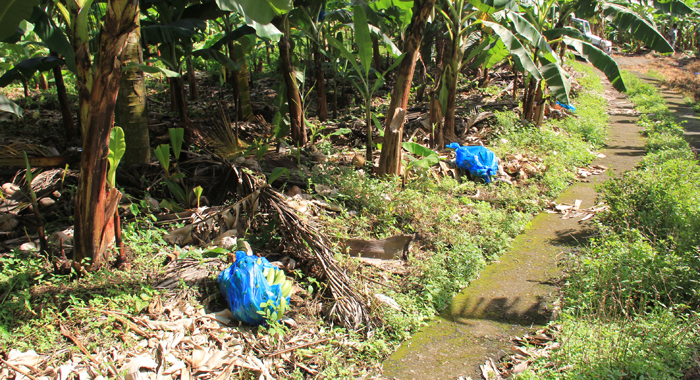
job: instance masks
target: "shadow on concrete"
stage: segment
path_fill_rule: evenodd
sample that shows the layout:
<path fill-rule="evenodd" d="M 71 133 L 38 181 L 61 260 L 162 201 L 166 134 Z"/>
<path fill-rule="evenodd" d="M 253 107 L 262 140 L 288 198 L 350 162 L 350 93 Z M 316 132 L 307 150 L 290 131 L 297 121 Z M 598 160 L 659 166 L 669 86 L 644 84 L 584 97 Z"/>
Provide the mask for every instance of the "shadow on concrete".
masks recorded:
<path fill-rule="evenodd" d="M 588 227 L 583 227 L 579 229 L 571 229 L 554 231 L 557 237 L 550 242 L 555 245 L 559 245 L 567 247 L 579 247 L 584 246 L 588 243 L 589 239 L 595 235 L 595 229 Z"/>
<path fill-rule="evenodd" d="M 502 297 L 492 298 L 480 297 L 474 300 L 469 298 L 465 299 L 464 305 L 472 305 L 467 309 L 463 307 L 450 309 L 441 316 L 446 319 L 451 319 L 458 323 L 470 325 L 469 319 L 479 319 L 526 326 L 530 326 L 531 324 L 544 325 L 549 321 L 552 312 L 548 309 L 545 297 L 537 296 L 537 302 L 532 303 L 531 300 L 528 300 L 529 307 L 523 310 L 521 306 L 521 301 L 520 297 L 510 298 Z"/>
<path fill-rule="evenodd" d="M 620 156 L 643 156 L 647 153 L 645 148 L 630 146 L 625 146 L 605 145 L 605 149 L 611 149 L 615 150 L 615 155 Z"/>

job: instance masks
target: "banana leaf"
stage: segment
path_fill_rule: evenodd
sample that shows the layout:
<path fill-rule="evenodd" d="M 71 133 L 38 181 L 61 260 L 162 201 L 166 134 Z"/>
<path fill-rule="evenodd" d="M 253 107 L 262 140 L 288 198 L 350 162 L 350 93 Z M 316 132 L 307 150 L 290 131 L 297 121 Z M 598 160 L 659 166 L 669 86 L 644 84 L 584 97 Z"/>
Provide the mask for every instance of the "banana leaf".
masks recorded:
<path fill-rule="evenodd" d="M 511 0 L 469 0 L 470 4 L 481 11 L 489 14 L 505 9 L 516 11 L 518 10 L 518 5 L 517 1 Z"/>
<path fill-rule="evenodd" d="M 201 25 L 188 22 L 189 18 L 165 25 L 149 25 L 141 27 L 142 38 L 143 38 L 151 45 L 167 43 L 175 43 L 183 39 L 191 37 L 197 33 L 195 29 Z"/>
<path fill-rule="evenodd" d="M 358 5 L 353 7 L 354 12 L 353 16 L 355 36 L 355 40 L 358 46 L 358 54 L 365 76 L 369 75 L 369 70 L 371 65 L 372 55 L 372 41 L 370 35 L 369 26 L 364 9 Z"/>
<path fill-rule="evenodd" d="M 564 104 L 570 104 L 569 96 L 571 84 L 567 77 L 567 75 L 559 64 L 555 62 L 550 62 L 544 57 L 540 56 L 540 62 L 547 63 L 539 68 L 541 74 L 553 96 L 560 102 Z"/>
<path fill-rule="evenodd" d="M 530 42 L 532 46 L 537 48 L 549 62 L 557 62 L 557 57 L 547 42 L 547 41 L 533 25 L 520 15 L 509 11 L 508 17 L 511 21 L 517 33 Z"/>
<path fill-rule="evenodd" d="M 16 115 L 19 117 L 23 117 L 23 112 L 21 108 L 0 92 L 0 112 L 8 112 Z"/>
<path fill-rule="evenodd" d="M 226 68 L 230 70 L 241 70 L 240 64 L 239 65 L 224 54 L 217 50 L 210 48 L 208 49 L 202 49 L 192 52 L 192 56 L 197 57 L 201 57 L 206 60 L 211 60 L 215 61 L 219 63 Z"/>
<path fill-rule="evenodd" d="M 675 17 L 693 15 L 697 16 L 699 13 L 682 1 L 676 0 L 665 1 L 661 1 L 655 0 L 653 2 L 655 9 L 659 11 L 660 14 L 670 15 Z"/>
<path fill-rule="evenodd" d="M 509 30 L 497 23 L 486 21 L 480 21 L 485 26 L 492 29 L 498 36 L 510 53 L 517 66 L 523 69 L 522 71 L 526 71 L 538 80 L 542 79 L 542 77 L 531 57 L 529 52 L 522 44 L 516 36 L 512 34 Z"/>
<path fill-rule="evenodd" d="M 566 36 L 586 41 L 589 39 L 577 29 L 572 27 L 567 27 L 551 29 L 549 30 L 543 31 L 542 35 L 549 41 L 550 41 Z"/>
<path fill-rule="evenodd" d="M 241 13 L 255 21 L 262 24 L 267 24 L 271 22 L 274 17 L 292 10 L 293 5 L 291 0 L 216 0 L 217 5 L 224 11 L 237 12 Z"/>
<path fill-rule="evenodd" d="M 74 51 L 66 36 L 61 29 L 57 27 L 53 20 L 47 15 L 45 11 L 37 6 L 34 9 L 32 15 L 28 20 L 34 25 L 34 31 L 41 39 L 48 48 L 53 51 L 64 57 L 67 68 L 72 72 L 76 72 L 74 55 Z"/>
<path fill-rule="evenodd" d="M 626 92 L 626 88 L 618 66 L 614 59 L 595 46 L 587 42 L 564 36 L 562 41 L 575 50 L 582 56 L 588 60 L 592 65 L 604 73 L 614 88 L 620 92 Z"/>
<path fill-rule="evenodd" d="M 63 63 L 63 60 L 57 57 L 50 56 L 48 57 L 39 57 L 27 59 L 19 63 L 5 73 L 0 79 L 0 87 L 4 87 L 16 80 L 21 80 L 30 78 L 38 71 L 46 71 L 51 70 L 55 66 Z"/>
<path fill-rule="evenodd" d="M 226 34 L 219 40 L 211 46 L 211 50 L 212 49 L 220 51 L 223 46 L 230 41 L 234 41 L 246 35 L 255 34 L 256 30 L 252 27 L 247 25 L 244 25 Z"/>
<path fill-rule="evenodd" d="M 30 18 L 32 14 L 34 5 L 39 5 L 40 0 L 4 0 L 0 2 L 0 41 L 1 41 L 16 34 L 20 22 Z"/>
<path fill-rule="evenodd" d="M 633 38 L 637 39 L 643 42 L 653 50 L 662 53 L 670 53 L 674 52 L 673 48 L 667 41 L 663 35 L 651 24 L 635 12 L 623 6 L 610 3 L 603 3 L 602 7 L 604 15 L 621 30 L 629 32 Z"/>

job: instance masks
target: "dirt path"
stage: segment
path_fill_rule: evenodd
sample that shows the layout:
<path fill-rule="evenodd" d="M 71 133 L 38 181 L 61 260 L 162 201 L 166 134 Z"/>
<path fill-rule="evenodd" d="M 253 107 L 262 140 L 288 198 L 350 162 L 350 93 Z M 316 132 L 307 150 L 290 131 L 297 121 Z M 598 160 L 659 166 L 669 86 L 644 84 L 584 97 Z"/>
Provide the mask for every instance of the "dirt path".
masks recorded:
<path fill-rule="evenodd" d="M 491 264 L 482 271 L 481 276 L 457 296 L 449 308 L 405 343 L 384 364 L 385 376 L 403 380 L 416 379 L 453 379 L 469 376 L 474 379 L 481 378 L 478 367 L 489 357 L 498 358 L 509 352 L 509 338 L 529 331 L 548 322 L 552 317 L 557 288 L 553 282 L 561 275 L 557 263 L 561 254 L 572 249 L 574 243 L 588 236 L 585 223 L 579 223 L 577 219 L 562 219 L 561 215 L 542 213 L 533 220 L 525 232 L 516 238 L 511 249 L 497 262 Z M 644 142 L 635 118 L 631 113 L 632 106 L 625 97 L 608 87 L 606 94 L 610 99 L 611 125 L 608 142 L 601 152 L 607 156 L 593 162 L 611 168 L 616 175 L 633 168 L 644 155 Z M 594 186 L 610 177 L 605 174 L 592 177 L 591 182 L 572 185 L 557 199 L 557 203 L 572 203 L 577 199 L 582 200 L 582 209 L 596 205 L 596 194 Z"/>

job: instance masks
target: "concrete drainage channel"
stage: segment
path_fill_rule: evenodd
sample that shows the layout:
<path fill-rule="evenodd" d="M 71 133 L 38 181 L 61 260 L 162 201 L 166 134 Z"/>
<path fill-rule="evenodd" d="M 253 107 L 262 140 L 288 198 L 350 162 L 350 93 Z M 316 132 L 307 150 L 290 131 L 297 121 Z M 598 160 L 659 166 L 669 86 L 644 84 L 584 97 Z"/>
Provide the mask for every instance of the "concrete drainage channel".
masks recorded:
<path fill-rule="evenodd" d="M 580 223 L 580 217 L 564 219 L 561 214 L 541 213 L 530 224 L 525 232 L 516 238 L 510 250 L 497 261 L 487 266 L 478 278 L 453 299 L 452 305 L 400 347 L 398 351 L 384 362 L 384 376 L 401 380 L 418 379 L 436 379 L 481 378 L 479 366 L 489 358 L 497 359 L 510 352 L 510 337 L 519 336 L 545 325 L 554 315 L 557 288 L 555 284 L 561 273 L 557 263 L 562 255 L 588 236 L 585 222 Z M 607 85 L 605 95 L 609 97 L 610 123 L 611 127 L 606 145 L 602 151 L 605 156 L 594 161 L 592 165 L 602 165 L 611 169 L 616 175 L 634 168 L 646 152 L 631 102 Z M 597 204 L 595 186 L 610 177 L 605 174 L 590 177 L 590 182 L 573 184 L 556 200 L 557 204 L 574 204 L 576 200 L 581 200 L 580 208 L 590 208 Z"/>

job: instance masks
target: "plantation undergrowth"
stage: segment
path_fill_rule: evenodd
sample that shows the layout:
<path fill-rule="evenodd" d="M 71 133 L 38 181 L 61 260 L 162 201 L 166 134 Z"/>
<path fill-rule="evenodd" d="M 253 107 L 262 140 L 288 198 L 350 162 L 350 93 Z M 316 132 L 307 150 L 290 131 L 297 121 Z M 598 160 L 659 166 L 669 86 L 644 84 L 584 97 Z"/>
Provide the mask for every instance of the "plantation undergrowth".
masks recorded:
<path fill-rule="evenodd" d="M 697 311 L 700 304 L 700 231 L 698 223 L 700 219 L 700 168 L 696 157 L 683 137 L 683 128 L 675 120 L 662 97 L 652 85 L 644 83 L 634 75 L 626 74 L 625 79 L 630 99 L 642 114 L 638 123 L 645 128 L 647 154 L 637 169 L 607 181 L 600 189 L 600 196 L 610 208 L 601 218 L 596 227 L 597 235 L 585 249 L 569 257 L 562 313 L 557 322 L 562 326 L 561 342 L 563 347 L 549 358 L 537 360 L 533 368 L 517 377 L 523 379 L 618 379 L 681 379 L 700 353 L 700 316 Z"/>
<path fill-rule="evenodd" d="M 310 186 L 322 184 L 338 189 L 333 201 L 342 205 L 340 214 L 319 214 L 318 224 L 322 232 L 337 241 L 347 238 L 381 239 L 397 234 L 416 234 L 405 274 L 396 274 L 361 265 L 357 260 L 340 255 L 336 256 L 370 294 L 382 293 L 396 301 L 400 310 L 375 304 L 372 311 L 378 322 L 372 331 L 356 334 L 335 326 L 320 318 L 317 307 L 314 314 L 304 315 L 311 307 L 289 313 L 306 329 L 321 337 L 328 337 L 328 342 L 301 350 L 295 360 L 313 364 L 321 378 L 352 378 L 378 372 L 379 363 L 413 332 L 449 304 L 454 294 L 475 279 L 485 264 L 498 258 L 532 218 L 575 179 L 576 168 L 586 165 L 596 156 L 592 153 L 602 144 L 607 126 L 606 101 L 601 97 L 602 85 L 590 67 L 573 62 L 581 89 L 574 100 L 578 116 L 548 121 L 540 128 L 522 123 L 512 111 L 497 112 L 490 148 L 500 157 L 517 154 L 540 160 L 546 169 L 514 184 L 499 182 L 484 184 L 437 176 L 428 170 L 421 170 L 403 186 L 400 182 L 376 179 L 360 171 L 328 167 L 326 173 L 311 176 Z M 126 272 L 98 271 L 78 281 L 51 274 L 51 265 L 43 258 L 16 251 L 4 258 L 0 289 L 4 292 L 3 308 L 0 312 L 0 346 L 5 351 L 14 348 L 54 354 L 54 361 L 60 362 L 76 349 L 59 333 L 59 322 L 78 332 L 89 350 L 99 346 L 132 347 L 138 343 L 121 332 L 113 316 L 104 316 L 94 310 L 113 311 L 133 315 L 145 315 L 155 299 L 176 297 L 202 308 L 202 301 L 218 293 L 214 278 L 193 289 L 183 283 L 174 292 L 154 289 L 154 285 L 163 271 L 162 263 L 169 252 L 176 251 L 178 256 L 204 260 L 206 253 L 201 249 L 181 250 L 167 246 L 162 239 L 163 232 L 145 217 L 125 226 L 124 237 L 134 255 L 134 267 Z M 298 272 L 296 282 L 319 302 L 323 301 L 325 285 Z M 287 339 L 300 332 L 278 324 L 265 328 L 252 329 L 260 338 L 274 332 Z M 258 239 L 250 239 L 253 246 L 279 240 L 272 225 L 262 227 Z M 341 334 L 353 344 L 340 344 L 336 337 Z M 219 298 L 207 307 L 222 307 L 223 301 Z M 297 367 L 294 377 L 304 377 Z M 358 273 L 375 281 L 363 281 Z"/>

